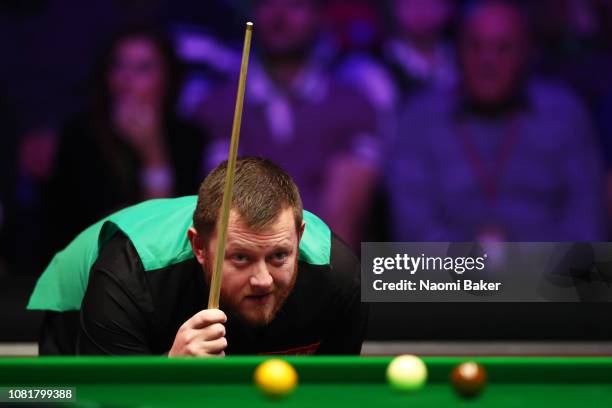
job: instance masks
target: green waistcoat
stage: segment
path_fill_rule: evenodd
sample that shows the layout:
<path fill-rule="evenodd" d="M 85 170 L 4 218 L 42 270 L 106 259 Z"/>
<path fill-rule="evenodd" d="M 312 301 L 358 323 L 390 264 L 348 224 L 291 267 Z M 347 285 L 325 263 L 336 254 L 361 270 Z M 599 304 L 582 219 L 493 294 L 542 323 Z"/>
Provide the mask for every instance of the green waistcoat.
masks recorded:
<path fill-rule="evenodd" d="M 60 312 L 80 309 L 88 282 L 90 270 L 104 244 L 118 231 L 123 232 L 132 242 L 143 264 L 145 271 L 160 269 L 186 260 L 194 256 L 187 236 L 187 230 L 192 224 L 192 218 L 197 200 L 197 196 L 187 196 L 182 198 L 149 200 L 121 210 L 105 218 L 81 232 L 76 238 L 61 251 L 56 254 L 38 280 L 27 306 L 28 310 L 47 310 Z M 331 231 L 324 222 L 312 213 L 303 211 L 306 227 L 300 243 L 300 260 L 314 265 L 325 265 L 330 263 Z"/>

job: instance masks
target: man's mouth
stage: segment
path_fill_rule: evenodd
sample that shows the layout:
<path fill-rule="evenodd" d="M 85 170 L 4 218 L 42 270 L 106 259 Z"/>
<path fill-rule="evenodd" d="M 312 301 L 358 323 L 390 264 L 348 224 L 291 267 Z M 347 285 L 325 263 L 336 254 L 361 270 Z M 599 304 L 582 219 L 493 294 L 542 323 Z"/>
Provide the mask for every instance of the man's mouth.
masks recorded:
<path fill-rule="evenodd" d="M 250 295 L 245 297 L 245 301 L 251 302 L 257 305 L 264 305 L 268 303 L 272 298 L 272 292 L 269 293 L 260 295 Z"/>

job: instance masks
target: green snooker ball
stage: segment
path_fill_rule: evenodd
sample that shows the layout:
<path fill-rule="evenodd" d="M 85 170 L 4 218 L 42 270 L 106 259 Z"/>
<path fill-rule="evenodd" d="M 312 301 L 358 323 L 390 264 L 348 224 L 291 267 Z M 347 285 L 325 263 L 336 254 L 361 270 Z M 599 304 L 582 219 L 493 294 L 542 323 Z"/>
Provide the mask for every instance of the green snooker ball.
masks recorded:
<path fill-rule="evenodd" d="M 427 379 L 427 368 L 423 361 L 418 357 L 413 355 L 402 355 L 393 359 L 387 368 L 386 373 L 387 380 L 393 389 L 402 392 L 409 393 L 417 391 L 423 387 Z"/>

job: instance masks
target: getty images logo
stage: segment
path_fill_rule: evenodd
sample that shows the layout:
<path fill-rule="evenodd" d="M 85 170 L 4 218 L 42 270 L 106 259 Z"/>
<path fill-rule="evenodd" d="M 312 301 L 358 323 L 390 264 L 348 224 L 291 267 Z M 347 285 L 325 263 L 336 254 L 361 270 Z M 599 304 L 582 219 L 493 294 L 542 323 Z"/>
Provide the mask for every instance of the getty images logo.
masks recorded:
<path fill-rule="evenodd" d="M 396 270 L 408 272 L 413 275 L 419 271 L 451 271 L 460 275 L 468 271 L 481 271 L 485 269 L 485 262 L 488 256 L 485 252 L 482 256 L 474 257 L 467 256 L 465 257 L 454 257 L 426 256 L 423 254 L 415 257 L 407 254 L 397 254 L 391 257 L 377 257 L 373 258 L 373 265 L 372 269 L 373 273 L 379 275 L 390 270 Z"/>

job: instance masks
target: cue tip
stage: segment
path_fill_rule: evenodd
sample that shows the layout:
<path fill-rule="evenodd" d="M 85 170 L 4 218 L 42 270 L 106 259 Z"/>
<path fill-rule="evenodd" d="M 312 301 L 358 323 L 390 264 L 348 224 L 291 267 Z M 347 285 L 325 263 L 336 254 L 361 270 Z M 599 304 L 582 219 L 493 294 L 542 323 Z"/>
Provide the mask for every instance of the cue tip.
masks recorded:
<path fill-rule="evenodd" d="M 246 23 L 247 29 L 252 29 L 253 27 L 253 22 L 250 21 Z"/>

